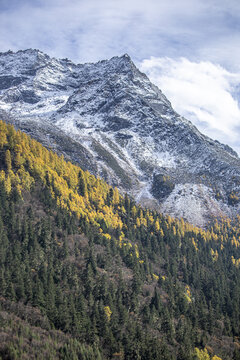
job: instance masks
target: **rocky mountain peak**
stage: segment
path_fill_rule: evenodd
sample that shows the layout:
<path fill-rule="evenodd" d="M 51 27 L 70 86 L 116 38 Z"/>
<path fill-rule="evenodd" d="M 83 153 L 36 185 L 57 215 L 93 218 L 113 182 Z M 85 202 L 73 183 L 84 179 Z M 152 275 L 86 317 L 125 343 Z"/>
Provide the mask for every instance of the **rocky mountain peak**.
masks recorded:
<path fill-rule="evenodd" d="M 116 67 L 116 70 L 125 72 L 123 71 L 137 70 L 137 69 L 131 58 L 128 54 L 124 54 L 124 55 L 114 57 L 109 60 L 106 60 L 108 64 L 110 64 Z"/>
<path fill-rule="evenodd" d="M 127 54 L 92 64 L 75 64 L 67 59 L 56 60 L 37 50 L 30 49 L 22 51 L 0 54 L 0 112 L 4 118 L 9 119 L 16 125 L 47 145 L 55 148 L 85 168 L 102 177 L 112 184 L 119 186 L 122 191 L 128 191 L 137 201 L 175 216 L 182 216 L 189 221 L 203 226 L 211 216 L 235 215 L 240 207 L 240 161 L 236 153 L 230 148 L 203 135 L 188 121 L 175 112 L 167 98 L 146 76 L 140 72 Z"/>

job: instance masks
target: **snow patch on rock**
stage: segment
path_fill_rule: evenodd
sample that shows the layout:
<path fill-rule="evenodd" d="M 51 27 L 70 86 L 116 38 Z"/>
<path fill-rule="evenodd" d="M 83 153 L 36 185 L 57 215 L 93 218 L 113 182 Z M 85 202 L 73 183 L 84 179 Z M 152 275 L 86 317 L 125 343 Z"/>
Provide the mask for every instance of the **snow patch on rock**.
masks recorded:
<path fill-rule="evenodd" d="M 212 189 L 202 184 L 192 184 L 188 183 L 186 184 L 180 184 L 176 185 L 173 191 L 161 205 L 161 210 L 166 213 L 179 217 L 181 217 L 188 221 L 188 222 L 193 223 L 199 226 L 204 226 L 211 216 L 214 217 L 221 217 L 225 215 L 232 215 L 227 206 L 220 201 L 216 200 Z"/>

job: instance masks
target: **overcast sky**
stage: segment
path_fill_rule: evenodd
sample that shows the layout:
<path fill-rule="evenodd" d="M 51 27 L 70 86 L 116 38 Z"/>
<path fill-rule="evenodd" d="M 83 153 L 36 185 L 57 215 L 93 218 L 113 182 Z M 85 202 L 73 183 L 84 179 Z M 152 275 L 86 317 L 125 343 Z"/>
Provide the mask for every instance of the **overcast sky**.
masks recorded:
<path fill-rule="evenodd" d="M 68 58 L 78 63 L 92 62 L 128 53 L 140 69 L 145 72 L 151 79 L 167 96 L 177 111 L 192 121 L 202 132 L 231 146 L 240 153 L 240 50 L 240 0 L 234 0 L 87 0 L 0 0 L 0 51 L 37 48 L 57 58 Z"/>

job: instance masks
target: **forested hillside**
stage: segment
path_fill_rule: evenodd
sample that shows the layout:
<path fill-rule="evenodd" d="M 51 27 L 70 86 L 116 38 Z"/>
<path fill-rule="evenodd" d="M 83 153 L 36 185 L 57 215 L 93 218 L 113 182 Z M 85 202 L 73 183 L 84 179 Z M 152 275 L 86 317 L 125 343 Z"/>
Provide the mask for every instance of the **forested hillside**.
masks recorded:
<path fill-rule="evenodd" d="M 121 196 L 117 190 L 48 150 L 22 132 L 14 130 L 13 126 L 0 122 L 0 359 L 140 359 L 145 360 L 240 359 L 240 218 L 232 220 L 227 219 L 211 224 L 204 230 L 184 222 L 137 206 L 133 200 L 126 196 Z"/>

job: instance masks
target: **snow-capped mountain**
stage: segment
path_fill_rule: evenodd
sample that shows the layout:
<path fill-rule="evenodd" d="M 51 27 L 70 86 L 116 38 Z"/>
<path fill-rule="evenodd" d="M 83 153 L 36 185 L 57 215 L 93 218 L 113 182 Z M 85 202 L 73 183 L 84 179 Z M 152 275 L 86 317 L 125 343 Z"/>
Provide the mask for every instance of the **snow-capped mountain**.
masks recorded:
<path fill-rule="evenodd" d="M 19 128 L 29 133 L 47 146 L 55 149 L 77 162 L 85 169 L 104 178 L 109 182 L 134 196 L 137 201 L 175 216 L 181 216 L 195 224 L 204 225 L 210 216 L 234 215 L 239 209 L 238 194 L 240 190 L 240 160 L 235 152 L 230 148 L 201 134 L 193 124 L 176 113 L 163 93 L 142 73 L 135 66 L 128 55 L 116 57 L 93 64 L 75 64 L 67 59 L 56 60 L 37 50 L 30 49 L 25 51 L 0 53 L 0 117 L 13 123 Z"/>

